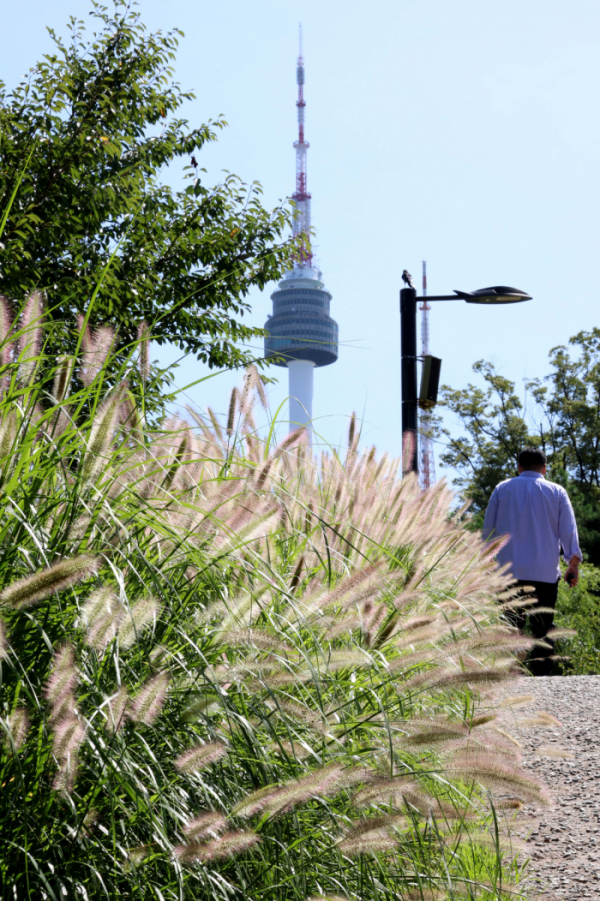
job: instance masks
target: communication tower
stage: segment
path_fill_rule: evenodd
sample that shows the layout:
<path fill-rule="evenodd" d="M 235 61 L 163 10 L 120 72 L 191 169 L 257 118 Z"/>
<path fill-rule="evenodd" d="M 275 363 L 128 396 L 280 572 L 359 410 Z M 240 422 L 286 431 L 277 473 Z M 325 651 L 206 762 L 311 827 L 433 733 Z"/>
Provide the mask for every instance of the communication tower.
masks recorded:
<path fill-rule="evenodd" d="M 309 146 L 304 133 L 306 103 L 304 99 L 305 71 L 302 50 L 302 31 L 300 26 L 300 47 L 296 73 L 298 92 L 297 106 L 298 138 L 293 145 L 296 151 L 296 189 L 292 196 L 295 206 L 293 221 L 293 236 L 300 239 L 299 250 L 293 268 L 285 274 L 277 289 L 271 296 L 273 303 L 273 313 L 267 320 L 265 327 L 269 334 L 265 339 L 265 358 L 277 358 L 276 364 L 289 369 L 289 413 L 290 431 L 312 422 L 313 388 L 314 368 L 333 364 L 338 359 L 338 325 L 330 316 L 330 303 L 332 296 L 325 288 L 320 269 L 314 265 L 310 241 L 311 211 L 311 195 L 307 189 L 307 151 Z"/>
<path fill-rule="evenodd" d="M 430 436 L 431 424 L 431 413 L 427 410 L 422 410 L 420 417 L 420 445 L 419 478 L 421 488 L 425 490 L 435 483 L 435 466 L 433 442 Z M 419 308 L 421 312 L 421 351 L 424 358 L 429 352 L 429 313 L 431 308 L 427 302 L 427 263 L 422 261 L 422 286 L 423 302 Z"/>

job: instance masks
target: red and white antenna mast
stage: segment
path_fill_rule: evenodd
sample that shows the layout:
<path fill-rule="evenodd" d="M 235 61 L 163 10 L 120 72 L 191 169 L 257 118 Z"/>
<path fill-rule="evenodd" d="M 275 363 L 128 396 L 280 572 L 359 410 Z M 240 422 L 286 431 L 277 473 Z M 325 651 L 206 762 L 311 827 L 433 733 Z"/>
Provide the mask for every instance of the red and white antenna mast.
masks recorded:
<path fill-rule="evenodd" d="M 420 419 L 420 445 L 419 478 L 421 488 L 425 490 L 435 483 L 435 463 L 432 439 L 430 435 L 431 427 L 431 417 L 429 411 L 423 409 Z M 422 314 L 421 321 L 421 355 L 426 356 L 429 352 L 429 313 L 431 309 L 427 302 L 427 263 L 422 261 L 422 284 L 423 302 L 419 308 Z"/>
<path fill-rule="evenodd" d="M 307 151 L 310 145 L 305 140 L 304 130 L 305 120 L 305 110 L 304 89 L 305 77 L 302 42 L 302 25 L 300 25 L 299 34 L 299 55 L 297 63 L 297 74 L 298 96 L 297 102 L 298 132 L 298 139 L 293 145 L 296 151 L 296 188 L 292 198 L 296 206 L 293 222 L 293 236 L 306 235 L 296 264 L 298 268 L 310 268 L 312 264 L 312 254 L 310 246 L 311 204 L 311 196 L 307 189 Z"/>

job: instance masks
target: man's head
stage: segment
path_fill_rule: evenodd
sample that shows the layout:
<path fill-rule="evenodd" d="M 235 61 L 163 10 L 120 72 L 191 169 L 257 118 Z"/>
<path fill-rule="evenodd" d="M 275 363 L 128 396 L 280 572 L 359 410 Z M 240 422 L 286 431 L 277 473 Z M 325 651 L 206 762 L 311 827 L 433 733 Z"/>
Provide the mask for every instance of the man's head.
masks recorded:
<path fill-rule="evenodd" d="M 545 453 L 541 449 L 531 446 L 523 449 L 518 456 L 518 469 L 519 473 L 526 471 L 531 471 L 538 472 L 544 475 L 546 474 L 547 458 Z"/>

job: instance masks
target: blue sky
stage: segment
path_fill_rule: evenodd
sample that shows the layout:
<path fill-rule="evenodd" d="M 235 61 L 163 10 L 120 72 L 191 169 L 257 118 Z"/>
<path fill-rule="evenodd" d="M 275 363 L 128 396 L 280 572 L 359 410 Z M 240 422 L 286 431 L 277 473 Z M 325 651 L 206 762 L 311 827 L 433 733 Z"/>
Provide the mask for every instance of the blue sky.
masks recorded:
<path fill-rule="evenodd" d="M 481 308 L 459 303 L 437 305 L 431 317 L 431 351 L 442 358 L 442 380 L 458 388 L 471 379 L 471 364 L 480 357 L 494 362 L 505 375 L 517 381 L 547 373 L 548 350 L 597 323 L 599 219 L 598 214 L 600 6 L 591 0 L 374 0 L 369 4 L 355 0 L 223 0 L 219 3 L 142 0 L 138 6 L 149 29 L 180 27 L 185 33 L 175 67 L 178 81 L 197 95 L 184 112 L 194 125 L 223 112 L 230 125 L 216 144 L 203 152 L 200 162 L 216 182 L 223 168 L 262 182 L 268 206 L 294 191 L 295 80 L 298 22 L 304 29 L 309 170 L 318 257 L 340 329 L 341 346 L 339 362 L 315 373 L 315 426 L 326 442 L 340 442 L 353 409 L 363 420 L 363 440 L 395 455 L 400 451 L 400 407 L 398 294 L 403 267 L 418 276 L 422 258 L 428 261 L 430 294 L 504 283 L 528 290 L 534 301 L 509 308 Z M 70 14 L 87 18 L 88 0 L 30 0 L 25 4 L 5 4 L 2 15 L 4 40 L 0 77 L 11 86 L 50 45 L 45 25 L 61 30 Z M 190 391 L 191 402 L 223 411 L 237 375 L 226 373 Z M 269 291 L 253 294 L 251 322 L 262 326 L 271 307 Z M 196 361 L 186 360 L 176 374 L 182 385 L 206 372 Z M 286 373 L 269 395 L 274 409 L 286 397 Z M 176 185 L 180 174 L 173 170 L 167 178 Z"/>

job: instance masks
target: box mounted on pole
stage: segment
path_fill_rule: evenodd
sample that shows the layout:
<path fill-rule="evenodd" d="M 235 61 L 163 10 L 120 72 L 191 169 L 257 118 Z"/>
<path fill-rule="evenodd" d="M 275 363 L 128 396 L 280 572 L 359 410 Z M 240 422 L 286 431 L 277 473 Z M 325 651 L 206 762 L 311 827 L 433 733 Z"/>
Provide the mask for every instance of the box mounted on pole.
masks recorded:
<path fill-rule="evenodd" d="M 420 390 L 418 401 L 420 409 L 431 409 L 436 405 L 439 385 L 441 366 L 441 359 L 428 354 L 423 357 L 423 363 Z"/>

